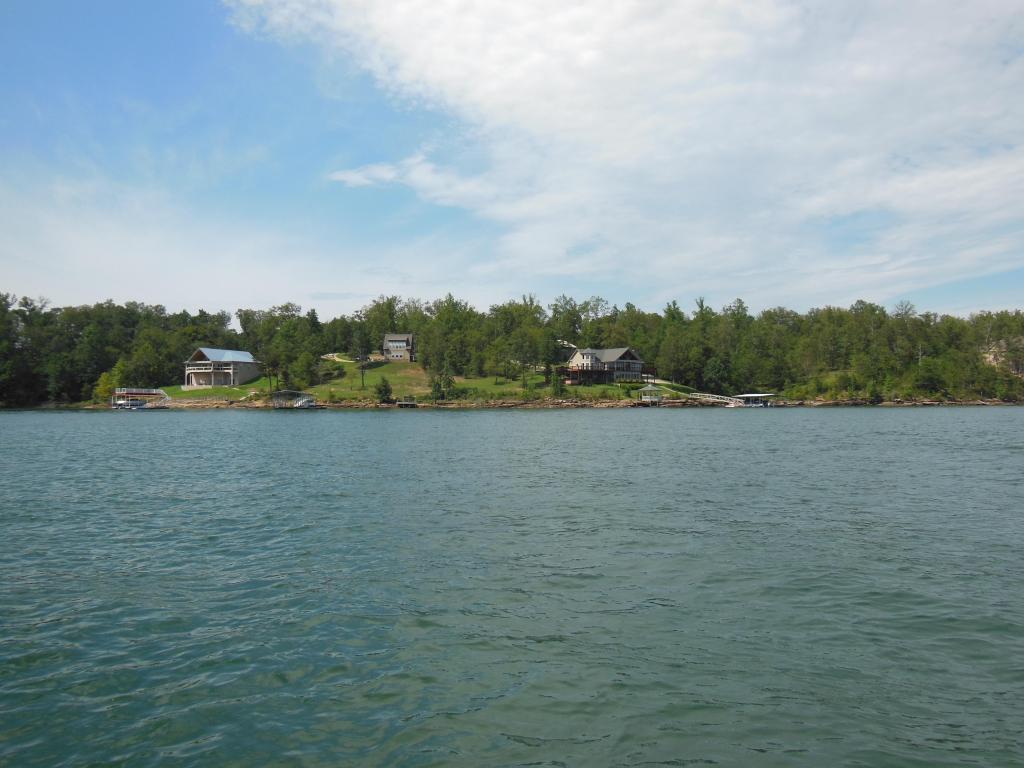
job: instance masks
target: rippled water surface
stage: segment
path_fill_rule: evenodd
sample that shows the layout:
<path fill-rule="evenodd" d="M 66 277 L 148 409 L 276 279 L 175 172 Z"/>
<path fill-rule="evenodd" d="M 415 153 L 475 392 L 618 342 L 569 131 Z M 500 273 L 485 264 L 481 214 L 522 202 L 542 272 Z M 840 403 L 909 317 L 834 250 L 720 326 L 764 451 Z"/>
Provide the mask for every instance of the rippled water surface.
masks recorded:
<path fill-rule="evenodd" d="M 1 413 L 0 430 L 0 765 L 418 766 L 441 765 L 1024 766 L 1024 408 L 916 410 L 629 410 L 625 411 Z"/>

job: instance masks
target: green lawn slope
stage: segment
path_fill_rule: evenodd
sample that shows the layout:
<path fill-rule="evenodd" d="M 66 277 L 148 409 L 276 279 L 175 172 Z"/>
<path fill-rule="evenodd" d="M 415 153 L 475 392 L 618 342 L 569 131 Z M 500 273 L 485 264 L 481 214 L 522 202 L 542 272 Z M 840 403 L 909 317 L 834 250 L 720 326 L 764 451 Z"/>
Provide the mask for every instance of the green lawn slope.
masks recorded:
<path fill-rule="evenodd" d="M 205 389 L 183 390 L 181 385 L 171 385 L 160 387 L 173 399 L 188 399 L 221 398 L 236 400 L 242 399 L 254 391 L 261 392 L 267 391 L 269 384 L 267 377 L 262 377 L 256 380 L 237 387 L 214 387 Z"/>
<path fill-rule="evenodd" d="M 360 372 L 356 363 L 344 363 L 346 376 L 307 389 L 322 401 L 375 400 L 375 386 L 386 377 L 391 385 L 393 398 L 399 400 L 410 398 L 425 401 L 431 398 L 430 375 L 417 363 L 391 361 L 371 364 L 365 372 L 365 389 L 361 385 Z M 479 400 L 509 399 L 550 396 L 550 387 L 545 386 L 542 374 L 536 373 L 527 377 L 527 390 L 523 388 L 521 378 L 509 379 L 489 377 L 471 378 L 455 377 L 455 385 L 461 398 Z M 611 385 L 567 387 L 563 397 L 601 398 L 616 399 L 627 396 L 624 389 Z"/>
<path fill-rule="evenodd" d="M 371 363 L 362 378 L 357 363 L 343 362 L 345 375 L 305 389 L 322 402 L 332 402 L 376 400 L 375 387 L 385 376 L 391 385 L 393 399 L 415 398 L 420 401 L 428 401 L 431 397 L 430 375 L 417 363 L 389 361 Z M 473 378 L 455 377 L 458 398 L 474 400 L 493 400 L 550 397 L 552 388 L 546 386 L 540 372 L 528 375 L 526 390 L 521 377 L 511 379 L 488 377 Z M 221 387 L 184 391 L 180 385 L 171 385 L 162 387 L 172 399 L 197 399 L 218 398 L 241 400 L 254 391 L 264 396 L 270 392 L 270 384 L 266 376 L 237 387 Z M 629 396 L 627 388 L 613 385 L 568 386 L 559 397 L 590 399 L 621 399 Z"/>
<path fill-rule="evenodd" d="M 307 389 L 322 401 L 366 400 L 375 399 L 374 388 L 385 376 L 390 383 L 394 397 L 400 399 L 406 396 L 422 397 L 430 392 L 429 376 L 418 363 L 390 361 L 389 362 L 371 363 L 362 378 L 357 364 L 353 362 L 342 363 L 346 374 L 343 378 L 332 380 Z"/>

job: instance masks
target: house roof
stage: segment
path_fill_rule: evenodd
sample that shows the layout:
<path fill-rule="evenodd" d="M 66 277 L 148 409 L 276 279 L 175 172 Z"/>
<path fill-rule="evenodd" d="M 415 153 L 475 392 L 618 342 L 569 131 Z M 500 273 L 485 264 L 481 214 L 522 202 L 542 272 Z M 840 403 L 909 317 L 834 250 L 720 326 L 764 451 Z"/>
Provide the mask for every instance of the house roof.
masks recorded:
<path fill-rule="evenodd" d="M 246 351 L 221 349 L 201 347 L 189 358 L 189 362 L 196 361 L 199 355 L 212 362 L 231 362 L 252 363 L 256 362 L 251 353 Z"/>
<path fill-rule="evenodd" d="M 626 348 L 616 348 L 596 350 L 598 356 L 601 361 L 607 363 L 616 361 L 623 357 L 626 353 L 631 351 L 628 347 Z M 632 356 L 636 357 L 635 352 Z"/>
<path fill-rule="evenodd" d="M 609 363 L 621 359 L 628 351 L 632 357 L 638 360 L 641 359 L 629 347 L 625 348 L 595 349 L 589 348 L 576 350 L 581 354 L 593 354 L 603 363 Z"/>
<path fill-rule="evenodd" d="M 389 341 L 399 341 L 403 340 L 406 341 L 411 342 L 413 337 L 412 334 L 398 334 L 388 333 L 390 334 L 385 334 L 384 339 L 385 343 Z"/>

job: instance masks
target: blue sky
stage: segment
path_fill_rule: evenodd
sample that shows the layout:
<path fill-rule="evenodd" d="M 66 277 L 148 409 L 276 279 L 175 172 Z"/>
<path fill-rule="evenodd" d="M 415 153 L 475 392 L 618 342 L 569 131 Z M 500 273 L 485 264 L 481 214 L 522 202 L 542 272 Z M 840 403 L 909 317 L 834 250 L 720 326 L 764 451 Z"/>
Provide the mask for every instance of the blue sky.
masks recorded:
<path fill-rule="evenodd" d="M 55 305 L 140 300 L 176 308 L 237 309 L 294 301 L 327 317 L 357 309 L 379 293 L 433 299 L 450 292 L 481 307 L 531 292 L 544 303 L 563 293 L 656 310 L 674 298 L 687 307 L 700 295 L 718 306 L 740 296 L 754 309 L 911 300 L 922 310 L 959 313 L 1020 306 L 1024 279 L 1024 31 L 1016 3 L 836 3 L 822 9 L 784 0 L 656 3 L 477 3 L 413 0 L 398 4 L 337 0 L 234 0 L 225 4 L 186 0 L 173 3 L 12 2 L 0 8 L 0 290 L 49 298 Z"/>

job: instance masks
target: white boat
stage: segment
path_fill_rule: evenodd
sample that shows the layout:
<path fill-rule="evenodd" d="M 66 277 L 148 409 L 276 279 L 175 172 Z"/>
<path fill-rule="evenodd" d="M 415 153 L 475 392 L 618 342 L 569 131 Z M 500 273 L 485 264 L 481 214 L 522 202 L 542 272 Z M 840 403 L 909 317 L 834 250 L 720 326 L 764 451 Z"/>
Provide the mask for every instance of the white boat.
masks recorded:
<path fill-rule="evenodd" d="M 123 387 L 118 387 L 111 397 L 111 408 L 122 410 L 147 410 L 166 409 L 170 398 L 163 389 L 158 389 Z"/>

